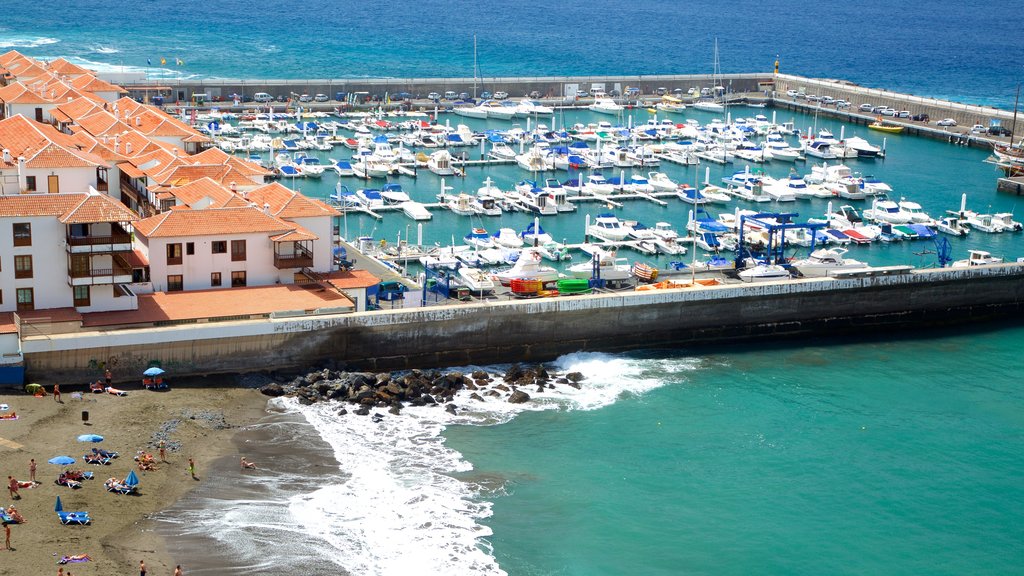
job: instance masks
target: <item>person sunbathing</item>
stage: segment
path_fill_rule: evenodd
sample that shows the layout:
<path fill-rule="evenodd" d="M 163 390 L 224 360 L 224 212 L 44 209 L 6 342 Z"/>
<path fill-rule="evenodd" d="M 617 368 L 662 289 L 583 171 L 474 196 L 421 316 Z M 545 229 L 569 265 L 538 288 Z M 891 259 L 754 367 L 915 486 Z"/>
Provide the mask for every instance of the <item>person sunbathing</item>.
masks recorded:
<path fill-rule="evenodd" d="M 241 467 L 243 470 L 246 469 L 256 469 L 256 464 L 253 462 L 248 461 L 245 457 L 241 457 Z"/>
<path fill-rule="evenodd" d="M 62 474 L 57 478 L 56 483 L 59 485 L 63 485 L 72 488 L 80 488 L 82 483 L 71 478 L 66 474 Z"/>
<path fill-rule="evenodd" d="M 80 481 L 85 479 L 86 475 L 85 471 L 79 470 L 67 470 L 62 473 L 70 479 Z"/>
<path fill-rule="evenodd" d="M 26 521 L 22 515 L 18 511 L 12 503 L 5 511 L 7 516 L 11 518 L 14 522 L 19 523 L 25 523 Z"/>
<path fill-rule="evenodd" d="M 80 562 L 91 561 L 91 557 L 87 554 L 78 554 L 69 556 L 65 555 L 59 560 L 59 564 L 66 564 L 70 562 Z"/>
<path fill-rule="evenodd" d="M 90 454 L 84 455 L 84 458 L 87 463 L 94 464 L 109 464 L 109 459 L 104 457 L 99 454 L 93 453 L 95 454 Z"/>
<path fill-rule="evenodd" d="M 13 420 L 18 418 L 17 413 L 13 411 L 8 414 L 0 414 L 0 419 L 8 419 Z"/>

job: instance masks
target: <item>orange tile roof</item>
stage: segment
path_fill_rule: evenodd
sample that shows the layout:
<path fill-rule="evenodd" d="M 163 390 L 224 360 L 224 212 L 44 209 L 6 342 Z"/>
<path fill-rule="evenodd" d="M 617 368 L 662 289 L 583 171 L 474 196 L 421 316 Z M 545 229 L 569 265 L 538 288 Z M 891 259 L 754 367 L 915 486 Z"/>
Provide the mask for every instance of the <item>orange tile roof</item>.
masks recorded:
<path fill-rule="evenodd" d="M 11 162 L 5 164 L 0 157 L 0 167 L 15 167 L 19 156 L 25 157 L 27 165 L 42 167 L 67 167 L 100 166 L 107 165 L 103 158 L 79 149 L 73 137 L 58 131 L 50 125 L 29 120 L 20 115 L 0 120 L 0 148 L 8 149 L 12 157 Z"/>
<path fill-rule="evenodd" d="M 202 210 L 177 210 L 169 211 L 135 222 L 134 227 L 137 233 L 147 238 L 168 237 L 190 237 L 232 235 L 255 233 L 279 234 L 294 229 L 296 225 L 285 222 L 254 207 L 247 206 L 238 208 L 214 208 Z"/>
<path fill-rule="evenodd" d="M 89 313 L 83 316 L 83 326 L 91 327 L 136 324 L 147 324 L 163 321 L 174 321 L 232 316 L 250 316 L 297 310 L 311 311 L 322 308 L 354 308 L 353 302 L 340 293 L 330 290 L 312 290 L 294 285 L 269 286 L 234 288 L 147 294 L 138 296 L 138 309 L 133 311 Z"/>
<path fill-rule="evenodd" d="M 274 236 L 270 238 L 272 242 L 287 242 L 310 241 L 319 239 L 319 237 L 304 228 L 297 227 L 297 229 Z"/>
<path fill-rule="evenodd" d="M 13 195 L 0 195 L 0 217 L 61 216 L 81 204 L 86 194 L 80 193 L 63 193 L 61 194 L 35 194 Z"/>
<path fill-rule="evenodd" d="M 327 281 L 335 287 L 339 289 L 346 289 L 367 288 L 380 283 L 381 279 L 375 276 L 367 270 L 357 270 L 347 271 L 337 270 L 326 275 Z"/>
<path fill-rule="evenodd" d="M 48 64 L 47 68 L 56 74 L 67 75 L 92 75 L 92 71 L 72 63 L 63 58 L 59 57 Z"/>
<path fill-rule="evenodd" d="M 117 163 L 117 167 L 130 178 L 138 178 L 144 176 L 144 173 L 131 163 L 126 161 L 126 162 Z"/>
<path fill-rule="evenodd" d="M 121 87 L 105 81 L 91 74 L 87 74 L 73 79 L 70 85 L 79 90 L 89 92 L 107 92 L 128 93 Z"/>
<path fill-rule="evenodd" d="M 244 195 L 246 199 L 255 203 L 259 206 L 269 205 L 270 212 L 279 218 L 288 219 L 323 216 L 339 216 L 340 212 L 322 203 L 318 203 L 299 193 L 289 189 L 279 183 L 274 182 L 249 191 Z"/>
<path fill-rule="evenodd" d="M 104 194 L 88 194 L 79 205 L 66 213 L 58 220 L 65 224 L 93 223 L 102 222 L 132 222 L 138 220 L 140 216 L 119 202 Z"/>
<path fill-rule="evenodd" d="M 226 206 L 233 198 L 241 200 L 232 192 L 208 177 L 205 177 L 182 186 L 171 188 L 162 193 L 174 196 L 178 201 L 187 206 L 192 207 L 205 198 L 210 200 L 210 207 L 214 208 Z M 242 202 L 239 206 L 248 206 L 247 202 Z"/>
<path fill-rule="evenodd" d="M 0 102 L 11 104 L 15 103 L 26 104 L 44 104 L 51 103 L 51 100 L 37 93 L 21 82 L 16 82 L 0 88 Z"/>

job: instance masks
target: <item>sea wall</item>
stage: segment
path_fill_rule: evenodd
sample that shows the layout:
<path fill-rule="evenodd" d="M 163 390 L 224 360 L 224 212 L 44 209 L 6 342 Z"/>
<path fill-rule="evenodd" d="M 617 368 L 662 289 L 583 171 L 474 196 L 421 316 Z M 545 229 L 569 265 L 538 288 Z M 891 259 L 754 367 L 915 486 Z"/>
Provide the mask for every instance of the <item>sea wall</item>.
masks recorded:
<path fill-rule="evenodd" d="M 284 319 L 89 333 L 28 338 L 23 344 L 30 379 L 41 382 L 58 381 L 83 382 L 96 377 L 107 366 L 118 380 L 134 380 L 149 363 L 158 362 L 172 374 L 201 374 L 311 365 L 329 358 L 355 367 L 378 370 L 548 360 L 565 353 L 582 350 L 611 351 L 811 335 L 867 332 L 890 328 L 949 324 L 1015 316 L 1024 310 L 1024 265 L 1009 264 L 982 268 L 924 271 L 901 275 L 843 279 L 797 280 L 779 283 L 731 285 L 702 289 L 625 293 L 391 310 L 299 319 Z"/>

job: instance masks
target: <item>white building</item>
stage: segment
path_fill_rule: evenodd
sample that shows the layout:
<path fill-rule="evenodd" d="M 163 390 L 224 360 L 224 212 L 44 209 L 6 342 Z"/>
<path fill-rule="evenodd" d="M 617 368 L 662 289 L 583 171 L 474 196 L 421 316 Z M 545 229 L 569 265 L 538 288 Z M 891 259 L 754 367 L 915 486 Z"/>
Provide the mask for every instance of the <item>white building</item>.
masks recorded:
<path fill-rule="evenodd" d="M 48 124 L 39 123 L 18 115 L 0 121 L 0 193 L 5 195 L 38 192 L 52 193 L 69 192 L 86 192 L 91 188 L 98 190 L 106 190 L 108 165 L 100 156 L 79 149 L 72 136 L 61 133 Z"/>
<path fill-rule="evenodd" d="M 132 282 L 132 268 L 127 258 L 132 251 L 131 236 L 126 227 L 138 217 L 115 200 L 94 191 L 90 193 L 31 194 L 0 197 L 0 310 L 25 312 L 44 309 L 74 308 L 78 313 L 136 309 L 136 297 L 126 285 Z"/>

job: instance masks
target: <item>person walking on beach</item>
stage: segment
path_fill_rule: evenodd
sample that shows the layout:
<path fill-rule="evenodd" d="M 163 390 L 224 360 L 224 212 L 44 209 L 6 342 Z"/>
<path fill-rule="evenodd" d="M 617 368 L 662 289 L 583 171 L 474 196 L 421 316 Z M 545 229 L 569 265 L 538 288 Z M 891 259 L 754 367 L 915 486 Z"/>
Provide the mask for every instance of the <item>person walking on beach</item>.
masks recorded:
<path fill-rule="evenodd" d="M 193 458 L 190 457 L 188 460 L 188 469 L 190 474 L 193 479 L 196 479 L 195 468 L 195 464 Z"/>
<path fill-rule="evenodd" d="M 59 385 L 58 383 L 54 383 L 53 388 L 53 395 L 55 399 L 56 402 L 61 402 L 60 395 Z"/>
<path fill-rule="evenodd" d="M 146 576 L 146 568 L 145 564 L 143 560 L 140 560 L 139 571 L 140 569 L 140 576 Z"/>
<path fill-rule="evenodd" d="M 165 455 L 165 442 L 164 440 L 160 440 L 158 447 L 160 459 L 161 462 L 166 462 Z"/>
<path fill-rule="evenodd" d="M 11 544 L 10 537 L 11 532 L 9 523 L 4 522 L 5 536 L 5 545 L 7 550 L 12 550 Z"/>
<path fill-rule="evenodd" d="M 34 458 L 30 460 L 29 470 L 30 474 L 30 481 L 35 482 L 36 480 L 36 472 L 37 466 Z"/>
<path fill-rule="evenodd" d="M 18 492 L 19 486 L 17 480 L 12 477 L 13 476 L 8 476 L 8 486 L 10 495 L 12 499 L 20 499 L 20 496 Z"/>

